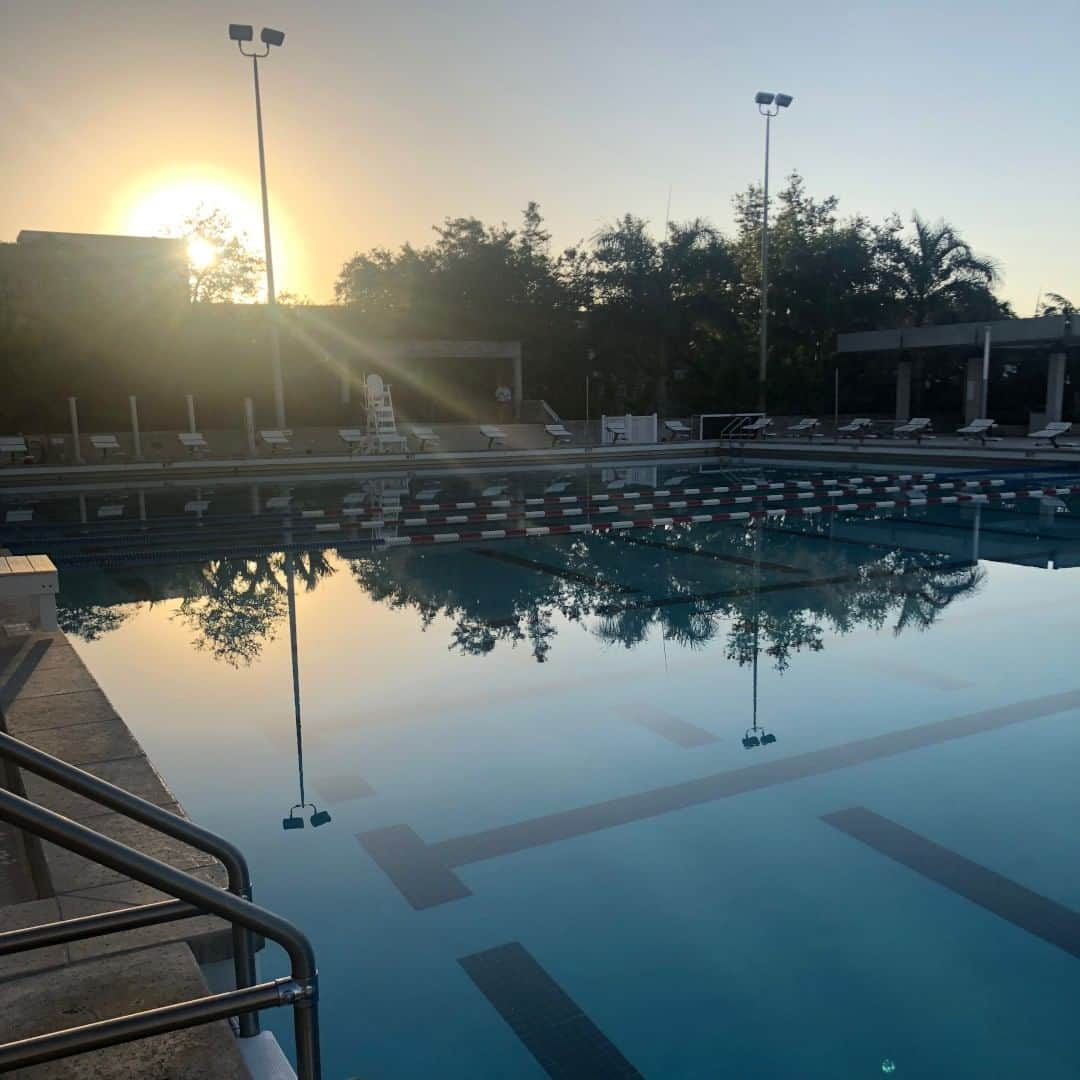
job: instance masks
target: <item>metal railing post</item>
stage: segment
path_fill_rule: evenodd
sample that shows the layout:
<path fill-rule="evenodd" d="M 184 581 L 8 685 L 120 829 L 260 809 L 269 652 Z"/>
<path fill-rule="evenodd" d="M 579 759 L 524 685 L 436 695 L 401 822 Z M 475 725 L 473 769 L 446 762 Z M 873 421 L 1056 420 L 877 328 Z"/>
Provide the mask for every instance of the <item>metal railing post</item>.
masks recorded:
<path fill-rule="evenodd" d="M 294 1022 L 299 1080 L 320 1080 L 320 1057 L 317 1008 L 318 978 L 314 952 L 306 936 L 280 916 L 114 840 L 6 790 L 0 789 L 0 819 L 204 910 L 252 929 L 283 946 L 289 956 L 292 981 L 277 982 L 276 1000 L 263 1000 L 268 984 L 236 990 L 199 1001 L 150 1011 L 168 1027 L 153 1023 L 140 1026 L 138 1015 L 89 1026 L 85 1044 L 78 1037 L 81 1029 L 28 1041 L 40 1043 L 53 1037 L 63 1048 L 42 1058 L 40 1050 L 32 1061 L 41 1061 L 231 1015 L 241 1010 L 227 1007 L 230 1002 L 247 1001 L 246 1009 L 281 1003 L 294 1006 Z M 0 1046 L 0 1070 L 30 1062 L 19 1057 L 19 1043 Z M 95 1037 L 110 1024 L 133 1029 L 121 1038 Z M 168 1017 L 186 1010 L 181 1022 L 169 1024 Z"/>
<path fill-rule="evenodd" d="M 249 900 L 253 897 L 250 872 L 242 852 L 228 841 L 201 827 L 127 791 L 0 731 L 0 757 L 6 757 L 25 769 L 215 856 L 226 868 L 230 892 Z M 242 926 L 233 925 L 232 930 L 235 979 L 238 988 L 254 985 L 256 978 L 254 947 L 250 932 Z M 240 1017 L 241 1036 L 250 1037 L 260 1033 L 257 1016 Z"/>

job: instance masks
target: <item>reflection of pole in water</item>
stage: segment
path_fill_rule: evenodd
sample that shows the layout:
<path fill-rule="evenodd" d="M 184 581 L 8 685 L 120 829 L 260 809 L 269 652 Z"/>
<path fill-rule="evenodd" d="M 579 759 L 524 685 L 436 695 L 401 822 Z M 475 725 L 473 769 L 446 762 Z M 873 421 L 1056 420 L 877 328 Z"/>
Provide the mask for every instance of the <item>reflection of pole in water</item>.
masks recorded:
<path fill-rule="evenodd" d="M 753 643 L 752 666 L 752 727 L 746 731 L 742 740 L 744 748 L 750 749 L 776 742 L 776 736 L 761 729 L 760 734 L 757 723 L 758 705 L 758 676 L 760 641 L 760 578 L 762 533 L 764 529 L 764 520 L 754 523 L 754 552 L 752 593 L 753 601 Z"/>
<path fill-rule="evenodd" d="M 283 828 L 287 830 L 304 828 L 304 818 L 295 816 L 295 810 L 303 810 L 310 806 L 313 812 L 309 820 L 314 828 L 330 822 L 331 817 L 328 811 L 320 811 L 314 803 L 306 803 L 303 754 L 303 741 L 298 659 L 298 641 L 295 592 L 295 554 L 291 551 L 286 554 L 286 583 L 290 645 L 292 682 L 298 770 L 299 803 L 291 807 L 289 816 L 282 821 Z M 291 543 L 291 533 L 287 538 Z"/>
<path fill-rule="evenodd" d="M 979 558 L 981 520 L 982 504 L 978 502 L 975 506 L 972 543 L 972 562 L 977 563 Z"/>

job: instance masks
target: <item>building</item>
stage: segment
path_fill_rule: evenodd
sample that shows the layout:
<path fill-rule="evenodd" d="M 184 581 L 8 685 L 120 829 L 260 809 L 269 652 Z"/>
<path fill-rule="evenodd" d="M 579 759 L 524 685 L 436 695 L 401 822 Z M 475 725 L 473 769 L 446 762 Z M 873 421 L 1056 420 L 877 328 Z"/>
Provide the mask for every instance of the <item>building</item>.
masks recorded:
<path fill-rule="evenodd" d="M 187 252 L 185 240 L 145 237 L 22 230 L 14 243 L 0 243 L 0 304 L 5 322 L 11 328 L 59 319 L 66 321 L 109 313 L 165 316 L 187 307 L 190 301 Z"/>

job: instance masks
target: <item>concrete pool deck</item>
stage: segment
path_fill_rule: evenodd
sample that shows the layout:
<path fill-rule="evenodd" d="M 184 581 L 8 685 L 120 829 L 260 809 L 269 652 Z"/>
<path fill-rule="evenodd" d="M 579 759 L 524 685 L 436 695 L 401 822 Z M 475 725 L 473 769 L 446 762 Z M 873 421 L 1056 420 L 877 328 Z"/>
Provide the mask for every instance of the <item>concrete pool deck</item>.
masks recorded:
<path fill-rule="evenodd" d="M 227 924 L 209 915 L 47 948 L 0 958 L 0 1015 L 4 1015 L 4 1042 L 205 995 L 208 989 L 199 966 L 231 958 L 231 933 Z M 184 817 L 182 808 L 62 632 L 36 632 L 0 650 L 0 716 L 7 733 Z M 14 900 L 0 908 L 0 930 L 10 930 L 166 899 L 163 894 L 59 847 L 8 830 L 10 857 L 0 865 L 0 897 Z M 13 1072 L 25 1080 L 131 1080 L 156 1076 L 185 1080 L 207 1077 L 241 1080 L 250 1077 L 227 1023 L 217 1022 Z M 24 770 L 7 768 L 4 785 L 43 806 L 215 884 L 225 885 L 225 870 L 211 856 L 147 828 Z"/>
<path fill-rule="evenodd" d="M 883 437 L 860 439 L 773 437 L 756 439 L 690 440 L 643 443 L 592 444 L 587 442 L 553 446 L 540 425 L 502 425 L 508 434 L 507 446 L 485 449 L 475 445 L 472 429 L 445 438 L 443 450 L 394 454 L 352 455 L 331 440 L 329 429 L 309 429 L 294 436 L 294 452 L 251 456 L 240 454 L 200 458 L 170 456 L 161 460 L 88 459 L 82 464 L 0 465 L 0 490 L 32 490 L 41 486 L 196 483 L 241 478 L 272 480 L 323 475 L 435 476 L 448 471 L 467 472 L 512 468 L 555 468 L 585 464 L 612 468 L 628 462 L 676 460 L 695 457 L 752 460 L 781 459 L 785 462 L 946 464 L 965 467 L 1080 465 L 1080 447 L 1040 445 L 1022 436 L 1007 436 L 985 444 L 952 436 L 926 437 L 921 441 Z"/>

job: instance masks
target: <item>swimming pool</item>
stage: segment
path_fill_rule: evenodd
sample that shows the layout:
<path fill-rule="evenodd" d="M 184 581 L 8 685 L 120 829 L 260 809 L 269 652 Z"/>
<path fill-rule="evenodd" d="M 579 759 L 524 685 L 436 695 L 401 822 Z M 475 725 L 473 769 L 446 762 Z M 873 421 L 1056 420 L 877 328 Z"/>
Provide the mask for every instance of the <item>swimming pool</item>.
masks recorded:
<path fill-rule="evenodd" d="M 62 621 L 93 672 L 193 817 L 236 841 L 252 859 L 257 898 L 309 932 L 320 960 L 326 1077 L 935 1077 L 1076 1076 L 1078 1047 L 1073 1016 L 1080 993 L 1080 864 L 1075 857 L 1080 680 L 1074 675 L 1080 534 L 1074 476 L 983 472 L 902 479 L 869 469 L 750 468 L 698 458 L 684 463 L 445 477 L 327 478 L 319 482 L 3 495 L 4 544 L 51 553 L 61 569 Z M 582 530 L 489 541 L 475 533 L 554 526 Z M 287 1047 L 289 1017 L 266 1015 Z M 684 516 L 764 515 L 687 523 Z"/>

